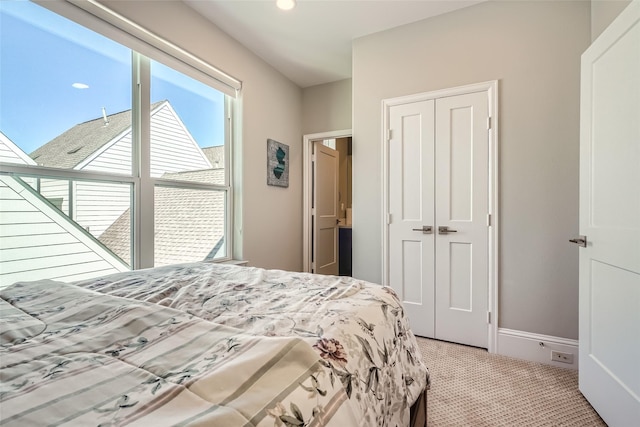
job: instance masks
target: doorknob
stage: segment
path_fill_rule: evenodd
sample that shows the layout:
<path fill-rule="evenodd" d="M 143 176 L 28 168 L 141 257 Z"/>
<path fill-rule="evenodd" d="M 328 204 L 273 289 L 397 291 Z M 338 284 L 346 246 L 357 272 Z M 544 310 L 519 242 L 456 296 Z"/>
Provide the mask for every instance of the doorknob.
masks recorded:
<path fill-rule="evenodd" d="M 438 233 L 441 234 L 445 234 L 457 232 L 457 230 L 448 229 L 450 228 L 447 226 L 439 226 L 438 229 Z"/>
<path fill-rule="evenodd" d="M 579 236 L 576 238 L 568 240 L 571 241 L 569 242 L 575 243 L 582 247 L 586 247 L 587 245 L 587 237 L 585 236 Z"/>
<path fill-rule="evenodd" d="M 433 227 L 431 226 L 422 226 L 422 228 L 412 229 L 414 231 L 420 231 L 424 234 L 432 234 L 433 230 Z"/>

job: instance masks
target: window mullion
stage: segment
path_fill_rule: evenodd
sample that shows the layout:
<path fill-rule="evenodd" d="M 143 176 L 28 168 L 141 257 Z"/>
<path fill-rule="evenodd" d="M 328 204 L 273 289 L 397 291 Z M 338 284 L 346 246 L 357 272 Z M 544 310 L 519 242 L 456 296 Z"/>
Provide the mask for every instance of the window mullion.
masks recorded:
<path fill-rule="evenodd" d="M 134 265 L 136 269 L 154 267 L 154 188 L 150 170 L 151 166 L 150 131 L 150 63 L 149 59 L 133 51 L 133 106 L 132 113 L 133 135 L 133 156 L 134 174 L 139 180 L 134 192 L 134 235 L 132 253 L 134 253 Z"/>

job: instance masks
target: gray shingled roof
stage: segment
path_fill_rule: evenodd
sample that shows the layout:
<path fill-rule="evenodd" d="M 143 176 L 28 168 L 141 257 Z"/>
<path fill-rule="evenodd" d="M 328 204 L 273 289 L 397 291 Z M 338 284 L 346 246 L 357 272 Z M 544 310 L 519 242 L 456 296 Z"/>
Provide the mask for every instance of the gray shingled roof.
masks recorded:
<path fill-rule="evenodd" d="M 130 209 L 128 209 L 102 233 L 98 239 L 103 245 L 107 247 L 124 262 L 133 268 L 130 249 L 131 249 L 131 224 L 130 217 L 131 213 Z"/>
<path fill-rule="evenodd" d="M 157 187 L 155 193 L 155 243 L 154 254 L 155 266 L 209 259 L 215 255 L 212 251 L 221 241 L 224 236 L 225 228 L 224 193 L 166 187 Z M 126 210 L 98 239 L 126 262 L 130 262 L 130 210 Z M 217 182 L 224 172 L 224 168 L 207 170 L 165 174 L 162 178 L 173 178 L 188 181 Z"/>
<path fill-rule="evenodd" d="M 163 174 L 162 178 L 193 182 L 209 183 L 223 185 L 225 184 L 225 172 L 224 168 L 213 168 L 215 169 L 210 169 L 194 171 L 190 171 L 167 173 Z"/>
<path fill-rule="evenodd" d="M 224 145 L 219 146 L 215 146 L 202 148 L 203 152 L 211 164 L 214 168 L 219 167 L 224 168 Z"/>
<path fill-rule="evenodd" d="M 131 127 L 131 109 L 107 116 L 109 124 L 105 126 L 103 117 L 92 120 L 76 125 L 32 152 L 29 156 L 39 165 L 67 169 L 72 169 L 99 149 L 126 130 Z M 161 101 L 151 105 L 152 111 L 166 101 Z"/>

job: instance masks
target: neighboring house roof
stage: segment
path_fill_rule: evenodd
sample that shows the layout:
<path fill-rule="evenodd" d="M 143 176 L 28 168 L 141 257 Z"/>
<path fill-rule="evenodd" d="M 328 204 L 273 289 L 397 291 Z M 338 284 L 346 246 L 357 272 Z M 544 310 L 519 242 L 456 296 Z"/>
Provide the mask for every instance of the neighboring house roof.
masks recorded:
<path fill-rule="evenodd" d="M 126 260 L 131 260 L 131 210 L 127 208 L 124 213 L 119 216 L 100 236 L 98 239 L 121 259 Z"/>
<path fill-rule="evenodd" d="M 79 124 L 71 128 L 31 153 L 30 157 L 41 166 L 72 169 L 103 146 L 131 127 L 131 110 L 121 112 L 107 116 L 109 125 L 106 125 L 102 117 Z"/>
<path fill-rule="evenodd" d="M 220 146 L 217 146 L 201 148 L 203 152 L 213 167 L 214 168 L 224 168 L 224 145 Z"/>
<path fill-rule="evenodd" d="M 155 193 L 155 216 L 154 220 L 155 242 L 154 252 L 155 266 L 209 259 L 213 259 L 224 242 L 225 226 L 225 206 L 224 193 L 201 190 L 184 189 L 168 187 L 157 187 Z M 130 259 L 130 244 L 129 235 L 131 214 L 127 209 L 98 239 L 123 259 Z M 173 178 L 188 181 L 210 182 L 224 176 L 224 169 L 165 174 L 162 178 Z"/>
<path fill-rule="evenodd" d="M 225 184 L 225 168 L 218 168 L 216 169 L 210 169 L 195 171 L 190 171 L 170 173 L 165 173 L 161 178 L 193 182 L 209 183 L 223 185 Z"/>
<path fill-rule="evenodd" d="M 131 129 L 132 123 L 131 110 L 107 115 L 107 125 L 103 116 L 74 126 L 47 143 L 32 152 L 30 156 L 38 165 L 66 169 L 73 169 L 116 138 Z M 152 113 L 169 101 L 164 100 L 150 105 Z"/>
<path fill-rule="evenodd" d="M 225 197 L 223 192 L 216 192 L 165 187 L 159 187 L 155 195 L 156 199 L 155 234 L 155 240 L 158 247 L 154 248 L 156 266 L 171 264 L 178 262 L 186 262 L 211 259 L 216 255 L 213 249 L 218 246 L 225 233 Z"/>

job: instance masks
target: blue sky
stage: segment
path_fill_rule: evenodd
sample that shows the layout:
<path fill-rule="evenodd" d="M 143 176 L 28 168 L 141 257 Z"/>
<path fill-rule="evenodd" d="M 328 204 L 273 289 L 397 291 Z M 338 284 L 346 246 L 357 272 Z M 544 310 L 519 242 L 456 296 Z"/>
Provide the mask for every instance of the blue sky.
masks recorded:
<path fill-rule="evenodd" d="M 27 154 L 79 123 L 101 117 L 103 106 L 109 114 L 131 109 L 131 50 L 30 2 L 0 0 L 0 130 Z M 220 92 L 160 64 L 152 62 L 151 102 L 168 99 L 199 145 L 204 147 L 223 144 L 224 95 Z"/>

